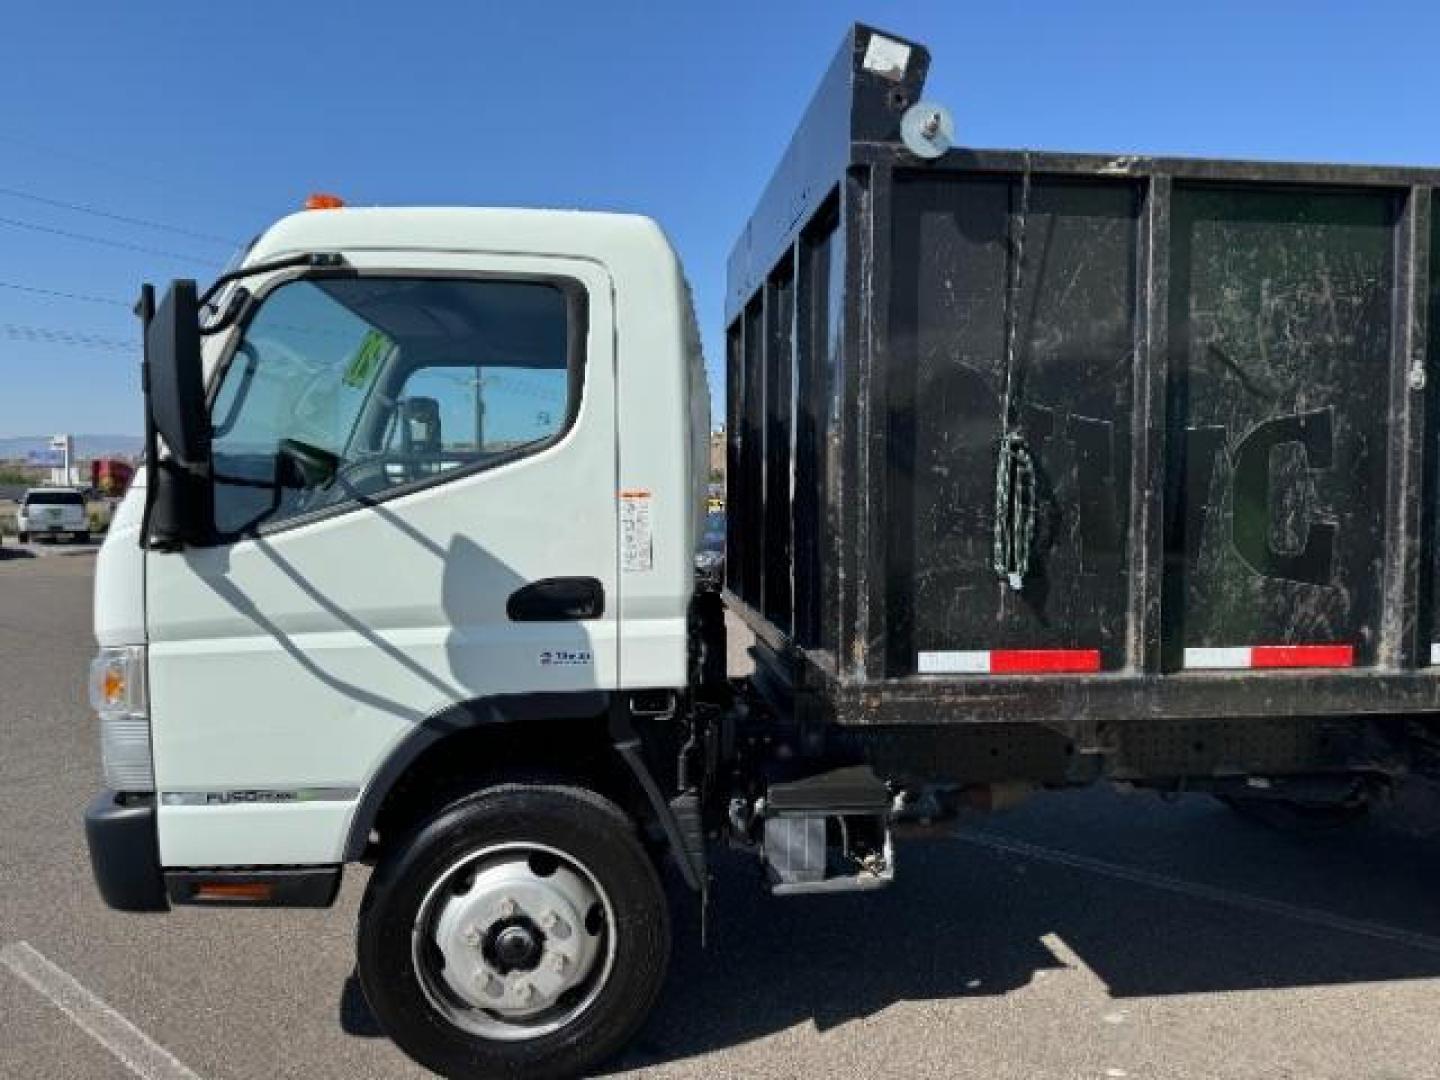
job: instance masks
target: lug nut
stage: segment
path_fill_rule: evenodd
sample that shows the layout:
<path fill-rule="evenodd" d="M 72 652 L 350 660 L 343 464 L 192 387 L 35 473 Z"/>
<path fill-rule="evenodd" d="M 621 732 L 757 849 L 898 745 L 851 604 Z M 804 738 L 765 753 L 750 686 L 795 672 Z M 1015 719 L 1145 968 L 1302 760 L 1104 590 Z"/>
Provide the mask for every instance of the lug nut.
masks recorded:
<path fill-rule="evenodd" d="M 564 940 L 570 935 L 571 930 L 568 924 L 559 914 L 553 911 L 548 911 L 541 920 L 542 928 L 551 933 L 558 939 Z"/>
<path fill-rule="evenodd" d="M 477 947 L 481 941 L 481 933 L 478 927 L 472 924 L 464 928 L 461 935 L 463 942 L 470 947 Z"/>
<path fill-rule="evenodd" d="M 497 913 L 499 918 L 509 918 L 515 915 L 518 909 L 514 900 L 507 897 L 501 900 L 497 906 Z"/>
<path fill-rule="evenodd" d="M 552 954 L 550 960 L 550 966 L 553 972 L 557 974 L 564 974 L 569 966 L 569 959 L 563 954 L 557 952 Z"/>
<path fill-rule="evenodd" d="M 499 998 L 503 996 L 505 989 L 504 983 L 499 979 L 492 975 L 487 977 L 484 988 L 484 992 L 490 997 L 495 998 Z"/>
<path fill-rule="evenodd" d="M 537 991 L 535 986 L 531 983 L 523 983 L 517 989 L 517 994 L 522 1002 L 526 1004 L 533 1003 L 537 996 Z"/>

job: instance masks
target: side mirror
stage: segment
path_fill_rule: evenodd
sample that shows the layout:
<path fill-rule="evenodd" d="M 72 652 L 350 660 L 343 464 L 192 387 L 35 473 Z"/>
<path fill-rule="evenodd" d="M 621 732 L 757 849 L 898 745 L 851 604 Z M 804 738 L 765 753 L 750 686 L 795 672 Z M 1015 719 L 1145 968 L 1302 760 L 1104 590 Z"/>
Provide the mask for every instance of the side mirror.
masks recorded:
<path fill-rule="evenodd" d="M 145 316 L 143 384 L 146 404 L 147 458 L 150 468 L 147 496 L 145 536 L 150 547 L 163 550 L 208 542 L 213 533 L 213 489 L 210 471 L 211 429 L 205 394 L 200 348 L 199 307 L 196 284 L 186 279 L 173 282 L 161 303 L 150 312 L 148 303 L 142 298 L 142 310 Z M 156 436 L 163 440 L 169 456 L 159 455 Z"/>
<path fill-rule="evenodd" d="M 201 360 L 197 288 L 194 281 L 179 280 L 173 282 L 145 329 L 145 359 L 147 370 L 148 406 L 155 429 L 177 462 L 189 469 L 208 467 L 210 454 L 210 421 L 206 407 Z"/>

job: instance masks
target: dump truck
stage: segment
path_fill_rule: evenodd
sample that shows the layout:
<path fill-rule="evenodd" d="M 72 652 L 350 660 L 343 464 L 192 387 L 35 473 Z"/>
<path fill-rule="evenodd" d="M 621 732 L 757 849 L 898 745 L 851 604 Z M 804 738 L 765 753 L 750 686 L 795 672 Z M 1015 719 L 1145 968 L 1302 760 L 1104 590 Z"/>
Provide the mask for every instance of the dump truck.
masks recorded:
<path fill-rule="evenodd" d="M 185 280 L 142 291 L 147 460 L 99 553 L 91 695 L 100 722 L 105 786 L 85 815 L 94 874 L 105 901 L 122 910 L 332 903 L 346 868 L 368 866 L 357 936 L 357 974 L 378 1023 L 411 1057 L 448 1077 L 576 1075 L 626 1045 L 663 991 L 671 930 L 662 870 L 704 897 L 717 844 L 753 853 L 778 897 L 883 889 L 906 866 L 897 833 L 944 832 L 962 810 L 1100 782 L 1214 794 L 1240 809 L 1309 823 L 1346 821 L 1440 761 L 1436 607 L 1436 191 L 1440 170 L 975 150 L 957 144 L 949 110 L 922 97 L 930 56 L 920 43 L 860 25 L 851 28 L 729 258 L 726 295 L 727 537 L 723 574 L 696 575 L 709 475 L 709 399 L 689 290 L 674 251 L 653 221 L 627 215 L 457 208 L 347 208 L 329 197 L 271 227 L 206 291 Z M 754 634 L 754 672 L 735 680 L 726 668 L 727 618 Z"/>

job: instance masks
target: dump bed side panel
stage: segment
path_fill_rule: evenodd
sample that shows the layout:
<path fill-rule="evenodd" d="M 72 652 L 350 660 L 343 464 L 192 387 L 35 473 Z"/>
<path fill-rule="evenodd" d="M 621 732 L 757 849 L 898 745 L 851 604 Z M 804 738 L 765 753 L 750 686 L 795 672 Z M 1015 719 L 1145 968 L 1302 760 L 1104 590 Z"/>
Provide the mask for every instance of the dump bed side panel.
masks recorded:
<path fill-rule="evenodd" d="M 1440 502 L 1440 218 L 1436 218 L 1431 225 L 1429 260 L 1429 294 L 1426 306 L 1427 322 L 1426 327 L 1427 343 L 1425 371 L 1427 376 L 1425 416 L 1429 441 L 1423 478 L 1425 503 L 1420 532 L 1422 540 L 1429 547 L 1422 556 L 1419 621 L 1423 632 L 1420 660 L 1440 668 L 1440 605 L 1436 601 L 1436 589 L 1440 582 Z"/>
<path fill-rule="evenodd" d="M 1131 184 L 901 172 L 894 186 L 889 338 L 885 377 L 888 393 L 887 675 L 895 677 L 944 668 L 944 656 L 988 650 L 1057 649 L 1099 650 L 1103 668 L 1123 665 L 1127 588 L 1126 544 L 1136 300 L 1138 191 Z M 1034 504 L 1029 565 L 1016 589 L 994 569 L 996 519 L 1012 510 L 997 478 L 997 448 L 1005 434 L 1018 441 L 1033 464 Z"/>
<path fill-rule="evenodd" d="M 1325 667 L 1375 662 L 1385 552 L 1385 495 L 1398 201 L 1388 193 L 1176 185 L 1171 232 L 1164 664 L 1168 667 L 1245 667 L 1246 654 L 1225 650 L 1294 645 L 1331 647 Z"/>
<path fill-rule="evenodd" d="M 795 639 L 804 646 L 834 656 L 839 649 L 841 613 L 840 530 L 842 500 L 841 443 L 844 379 L 842 320 L 845 311 L 844 266 L 845 251 L 837 195 L 799 240 L 796 336 L 798 371 L 796 406 L 794 530 L 794 565 Z"/>

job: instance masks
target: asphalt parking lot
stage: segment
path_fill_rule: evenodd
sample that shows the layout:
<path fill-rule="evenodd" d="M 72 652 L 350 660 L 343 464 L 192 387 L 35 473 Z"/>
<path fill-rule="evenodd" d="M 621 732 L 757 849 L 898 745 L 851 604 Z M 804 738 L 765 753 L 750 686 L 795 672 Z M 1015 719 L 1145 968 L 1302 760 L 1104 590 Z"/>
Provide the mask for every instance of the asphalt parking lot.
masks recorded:
<path fill-rule="evenodd" d="M 1245 823 L 1204 797 L 1162 800 L 1095 792 L 1048 796 L 958 830 L 953 838 L 901 848 L 898 885 L 876 896 L 774 900 L 759 891 L 754 870 L 742 860 L 719 865 L 707 947 L 700 947 L 696 906 L 676 893 L 677 946 L 669 986 L 653 1021 L 613 1071 L 618 1076 L 1188 1077 L 1440 1078 L 1440 840 L 1410 806 L 1353 831 L 1300 841 Z M 0 1006 L 0 1075 L 8 1077 L 401 1077 L 422 1075 L 379 1035 L 352 978 L 351 930 L 365 875 L 351 870 L 334 911 L 179 911 L 163 916 L 125 916 L 105 910 L 90 884 L 79 814 L 98 782 L 97 746 L 84 699 L 93 557 L 0 559 Z"/>
<path fill-rule="evenodd" d="M 86 543 L 70 540 L 48 541 L 21 543 L 13 535 L 0 540 L 0 560 L 23 558 L 39 558 L 57 556 L 76 556 L 85 555 L 92 556 L 98 551 L 102 538 L 98 538 Z"/>

